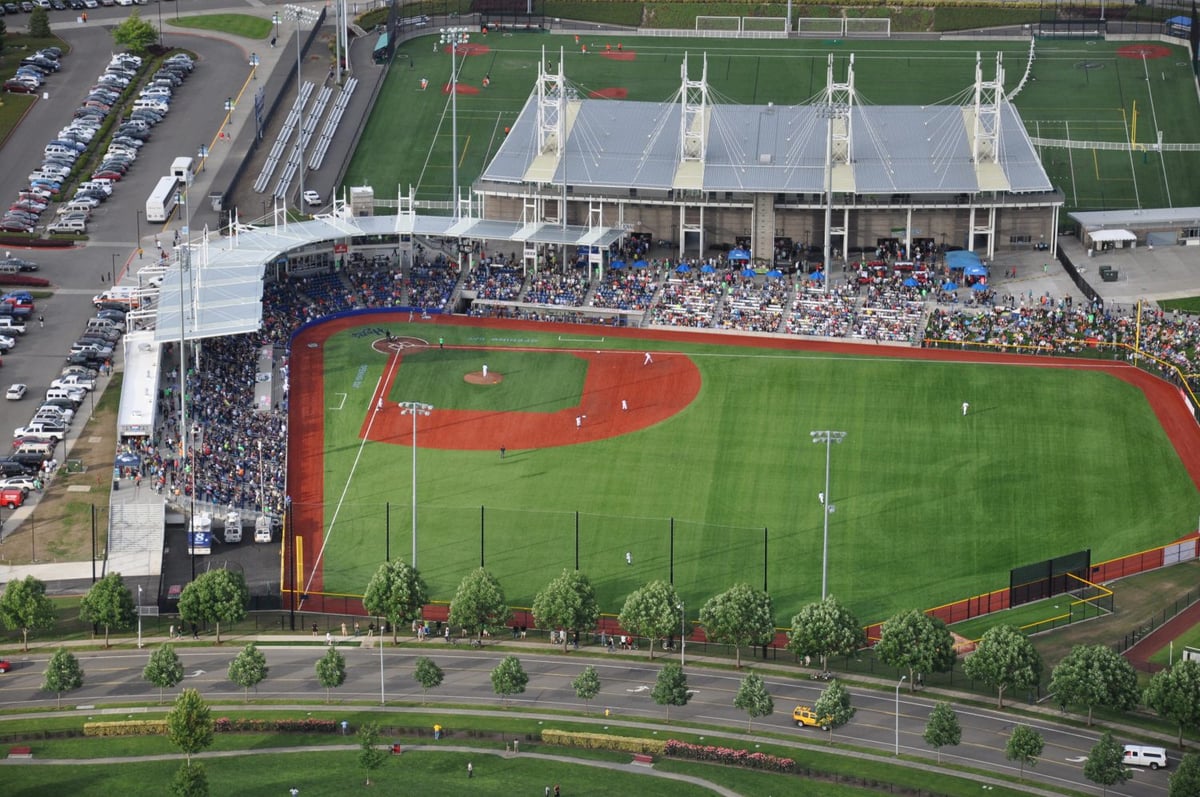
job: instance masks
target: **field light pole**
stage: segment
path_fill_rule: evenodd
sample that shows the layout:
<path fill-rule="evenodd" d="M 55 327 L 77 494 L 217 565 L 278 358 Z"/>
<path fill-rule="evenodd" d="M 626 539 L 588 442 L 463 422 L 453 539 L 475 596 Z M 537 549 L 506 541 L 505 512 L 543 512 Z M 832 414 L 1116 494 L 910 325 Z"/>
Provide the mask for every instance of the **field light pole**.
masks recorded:
<path fill-rule="evenodd" d="M 683 602 L 680 602 L 678 606 L 681 617 L 681 632 L 680 647 L 681 667 L 685 666 L 686 631 L 685 606 Z"/>
<path fill-rule="evenodd" d="M 834 511 L 830 491 L 830 451 L 833 443 L 841 443 L 848 433 L 840 431 L 821 430 L 809 432 L 813 443 L 824 443 L 826 447 L 825 480 L 825 487 L 822 500 L 823 524 L 823 544 L 821 596 L 823 602 L 826 597 L 827 591 L 828 549 L 829 535 L 829 515 Z"/>
<path fill-rule="evenodd" d="M 138 647 L 139 649 L 143 648 L 142 633 L 142 591 L 143 593 L 142 585 L 138 584 Z"/>
<path fill-rule="evenodd" d="M 399 402 L 402 415 L 408 414 L 412 416 L 412 567 L 416 570 L 418 561 L 417 554 L 417 416 L 429 416 L 434 408 L 431 404 L 412 401 Z"/>
<path fill-rule="evenodd" d="M 458 162 L 457 139 L 457 79 L 456 52 L 459 45 L 468 43 L 469 33 L 465 27 L 450 27 L 441 29 L 441 45 L 450 44 L 452 59 L 452 68 L 450 85 L 452 118 L 452 151 L 451 155 L 452 167 L 452 218 L 458 219 Z"/>
<path fill-rule="evenodd" d="M 899 756 L 899 719 L 900 715 L 899 706 L 899 697 L 900 689 L 906 680 L 906 676 L 902 676 L 895 687 L 895 741 L 894 752 L 895 756 Z"/>
<path fill-rule="evenodd" d="M 302 64 L 300 26 L 302 21 L 306 24 L 314 24 L 319 16 L 318 12 L 302 6 L 287 4 L 284 10 L 285 14 L 295 20 L 296 36 L 296 87 L 298 98 L 300 95 L 302 78 L 301 73 Z M 303 131 L 304 125 L 303 110 L 301 107 L 299 122 L 297 126 L 297 134 L 296 149 L 301 203 L 303 202 L 304 186 Z"/>

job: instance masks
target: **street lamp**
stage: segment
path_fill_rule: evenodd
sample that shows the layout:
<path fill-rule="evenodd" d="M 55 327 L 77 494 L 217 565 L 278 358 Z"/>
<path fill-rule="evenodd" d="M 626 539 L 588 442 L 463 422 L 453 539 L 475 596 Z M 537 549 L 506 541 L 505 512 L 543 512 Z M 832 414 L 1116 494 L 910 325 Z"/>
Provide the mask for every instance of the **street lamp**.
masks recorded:
<path fill-rule="evenodd" d="M 417 416 L 429 416 L 434 408 L 431 404 L 412 401 L 399 402 L 402 415 L 412 415 L 412 567 L 416 570 L 418 561 L 417 552 Z"/>
<path fill-rule="evenodd" d="M 251 53 L 249 60 L 249 64 L 252 68 L 252 79 L 257 79 L 257 68 L 260 62 L 260 57 L 255 53 Z"/>
<path fill-rule="evenodd" d="M 900 715 L 899 704 L 899 695 L 900 689 L 906 680 L 906 676 L 902 676 L 895 687 L 895 745 L 894 752 L 895 756 L 899 756 L 899 719 Z"/>
<path fill-rule="evenodd" d="M 259 503 L 260 513 L 266 514 L 266 501 L 264 483 L 262 456 L 262 439 L 257 440 L 258 456 L 259 484 Z"/>
<path fill-rule="evenodd" d="M 686 629 L 685 610 L 685 605 L 681 601 L 678 605 L 681 617 L 681 628 L 680 649 L 681 667 L 685 666 Z"/>
<path fill-rule="evenodd" d="M 138 586 L 138 647 L 140 650 L 143 646 L 142 637 L 142 593 L 143 589 L 141 583 Z"/>
<path fill-rule="evenodd" d="M 232 114 L 235 107 L 231 96 L 224 102 L 224 110 L 226 114 L 225 122 L 226 126 L 230 123 Z"/>
<path fill-rule="evenodd" d="M 450 27 L 441 29 L 441 45 L 450 44 L 452 59 L 452 66 L 450 87 L 451 97 L 452 123 L 452 151 L 451 155 L 452 175 L 452 218 L 458 218 L 458 163 L 457 140 L 457 109 L 456 105 L 457 85 L 456 51 L 460 44 L 466 44 L 469 40 L 469 33 L 465 27 Z"/>
<path fill-rule="evenodd" d="M 139 260 L 142 256 L 142 250 L 140 230 L 140 217 L 143 211 L 140 208 L 135 211 L 136 239 L 136 247 Z"/>
<path fill-rule="evenodd" d="M 318 12 L 302 6 L 291 4 L 287 4 L 284 10 L 286 15 L 295 21 L 296 31 L 296 88 L 298 95 L 301 89 L 301 43 L 300 28 L 302 21 L 306 24 L 314 24 L 318 18 Z M 304 196 L 304 175 L 305 171 L 303 145 L 303 130 L 304 126 L 301 109 L 301 118 L 296 126 L 297 132 L 296 150 L 300 197 Z"/>
<path fill-rule="evenodd" d="M 274 39 L 272 42 L 272 46 L 274 46 L 274 40 L 277 40 L 279 31 L 280 16 L 278 12 L 274 12 L 272 16 L 272 22 L 274 26 Z"/>
<path fill-rule="evenodd" d="M 109 274 L 109 282 L 112 283 L 115 279 L 115 275 L 117 272 L 117 266 L 116 262 L 117 258 L 117 254 L 112 252 L 111 256 L 112 260 L 112 268 Z"/>
<path fill-rule="evenodd" d="M 200 161 L 200 167 L 202 172 L 204 171 L 207 158 L 209 155 L 209 146 L 201 144 L 198 149 L 198 157 Z"/>
<path fill-rule="evenodd" d="M 829 516 L 834 510 L 830 492 L 830 450 L 833 443 L 841 443 L 848 433 L 840 431 L 821 430 L 809 432 L 813 443 L 824 443 L 826 447 L 825 480 L 825 488 L 822 496 L 823 534 L 822 579 L 821 596 L 823 602 L 826 597 L 827 593 L 827 582 L 829 527 Z"/>

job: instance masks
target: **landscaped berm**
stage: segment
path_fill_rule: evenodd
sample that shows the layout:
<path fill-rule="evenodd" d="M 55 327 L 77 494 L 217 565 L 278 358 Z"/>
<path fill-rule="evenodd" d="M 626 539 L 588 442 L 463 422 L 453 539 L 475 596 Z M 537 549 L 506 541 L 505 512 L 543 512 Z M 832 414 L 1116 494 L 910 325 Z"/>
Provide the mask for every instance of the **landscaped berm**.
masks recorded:
<path fill-rule="evenodd" d="M 293 527 L 301 539 L 297 585 L 315 610 L 324 592 L 360 594 L 384 556 L 410 550 L 414 428 L 416 433 L 418 563 L 435 599 L 449 599 L 463 574 L 483 562 L 500 579 L 512 604 L 525 606 L 553 574 L 576 565 L 590 576 L 605 611 L 618 611 L 626 593 L 654 578 L 671 578 L 687 605 L 701 605 L 720 583 L 768 584 L 781 624 L 820 595 L 826 448 L 812 443 L 810 431 L 845 430 L 845 441 L 830 451 L 828 589 L 869 623 L 906 608 L 926 608 L 1007 586 L 1009 568 L 1090 547 L 1094 563 L 1170 542 L 1191 530 L 1200 479 L 1200 435 L 1172 387 L 1118 361 L 1008 356 L 584 326 L 442 318 L 409 323 L 407 312 L 334 319 L 304 331 L 294 344 L 290 470 Z M 433 405 L 428 416 L 401 414 L 400 401 Z M 1138 490 L 1124 489 L 1131 473 L 1138 473 Z"/>

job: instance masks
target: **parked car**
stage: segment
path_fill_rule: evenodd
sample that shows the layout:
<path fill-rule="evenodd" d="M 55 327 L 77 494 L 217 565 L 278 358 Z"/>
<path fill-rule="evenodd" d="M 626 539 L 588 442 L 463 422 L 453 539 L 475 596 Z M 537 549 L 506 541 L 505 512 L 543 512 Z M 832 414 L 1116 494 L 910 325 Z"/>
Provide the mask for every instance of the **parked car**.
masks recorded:
<path fill-rule="evenodd" d="M 10 386 L 6 392 L 6 400 L 19 400 L 23 398 L 27 392 L 27 385 L 20 383 L 15 383 Z"/>
<path fill-rule="evenodd" d="M 23 505 L 25 498 L 25 493 L 19 488 L 4 487 L 6 488 L 0 488 L 0 504 L 11 510 L 15 509 Z"/>

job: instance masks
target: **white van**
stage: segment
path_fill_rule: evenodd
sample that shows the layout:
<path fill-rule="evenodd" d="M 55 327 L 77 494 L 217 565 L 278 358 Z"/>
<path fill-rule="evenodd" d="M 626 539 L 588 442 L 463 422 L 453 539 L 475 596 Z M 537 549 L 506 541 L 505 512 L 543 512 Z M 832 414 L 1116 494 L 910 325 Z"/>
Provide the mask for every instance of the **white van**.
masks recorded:
<path fill-rule="evenodd" d="M 1133 745 L 1124 745 L 1123 763 L 1129 765 L 1147 767 L 1153 770 L 1167 767 L 1168 760 L 1165 748 L 1153 746 Z"/>
<path fill-rule="evenodd" d="M 232 507 L 226 513 L 224 525 L 224 541 L 227 543 L 240 543 L 242 538 L 241 513 Z"/>
<path fill-rule="evenodd" d="M 46 226 L 46 231 L 50 233 L 85 233 L 87 230 L 87 220 L 80 217 L 69 217 L 65 218 L 61 218 Z"/>
<path fill-rule="evenodd" d="M 33 442 L 24 442 L 17 448 L 15 453 L 23 453 L 40 455 L 45 457 L 49 457 L 53 455 L 55 448 L 55 443 Z"/>
<path fill-rule="evenodd" d="M 53 388 L 46 391 L 45 401 L 66 400 L 78 403 L 82 400 L 75 392 L 62 388 Z"/>
<path fill-rule="evenodd" d="M 132 106 L 134 110 L 143 109 L 149 109 L 164 114 L 169 111 L 169 107 L 166 103 L 151 97 L 140 98 L 134 101 Z"/>

